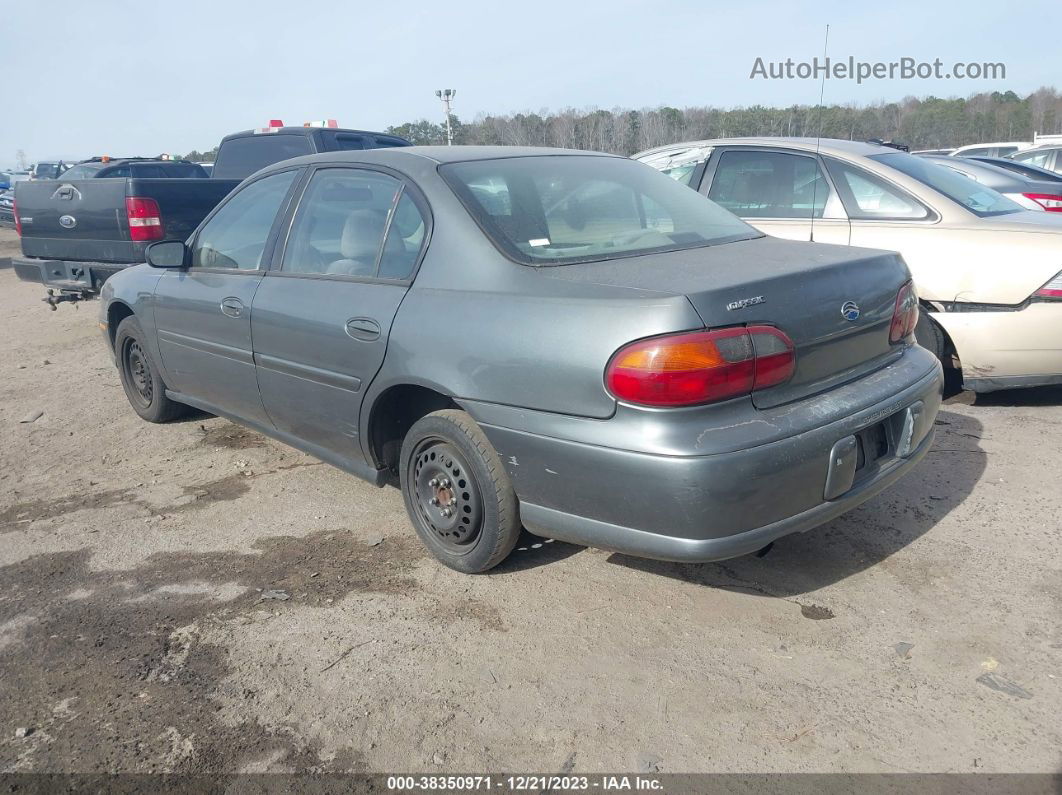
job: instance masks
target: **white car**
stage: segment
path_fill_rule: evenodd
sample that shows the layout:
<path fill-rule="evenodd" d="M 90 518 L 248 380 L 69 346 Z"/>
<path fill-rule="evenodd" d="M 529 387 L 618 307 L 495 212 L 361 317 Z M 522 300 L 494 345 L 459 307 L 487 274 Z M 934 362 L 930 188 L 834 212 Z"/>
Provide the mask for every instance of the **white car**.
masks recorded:
<path fill-rule="evenodd" d="M 965 388 L 981 391 L 1062 383 L 1062 213 L 1029 211 L 995 191 L 927 159 L 873 144 L 827 139 L 748 138 L 685 142 L 639 153 L 633 157 L 684 182 L 766 233 L 777 237 L 900 251 L 912 271 L 923 311 L 916 337 L 946 364 L 960 367 Z"/>
<path fill-rule="evenodd" d="M 949 155 L 955 157 L 1004 157 L 1034 147 L 1033 142 L 995 142 L 968 145 L 952 150 Z"/>

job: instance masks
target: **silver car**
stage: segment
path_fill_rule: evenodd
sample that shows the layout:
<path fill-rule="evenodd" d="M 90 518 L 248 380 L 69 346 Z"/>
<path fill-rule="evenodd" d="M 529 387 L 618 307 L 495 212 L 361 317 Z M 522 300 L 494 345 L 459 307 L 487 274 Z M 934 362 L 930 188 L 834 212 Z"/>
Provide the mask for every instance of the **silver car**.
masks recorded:
<path fill-rule="evenodd" d="M 102 291 L 101 324 L 134 411 L 151 422 L 173 419 L 189 405 L 231 418 L 379 485 L 399 485 L 417 534 L 440 561 L 465 573 L 488 570 L 509 555 L 523 526 L 538 535 L 660 559 L 703 562 L 752 552 L 788 533 L 810 529 L 867 500 L 907 472 L 929 450 L 943 379 L 937 359 L 913 342 L 918 308 L 907 267 L 895 253 L 769 239 L 712 202 L 653 170 L 624 158 L 560 150 L 462 147 L 411 148 L 328 153 L 285 161 L 247 178 L 187 240 L 155 243 L 145 263 L 112 276 Z"/>

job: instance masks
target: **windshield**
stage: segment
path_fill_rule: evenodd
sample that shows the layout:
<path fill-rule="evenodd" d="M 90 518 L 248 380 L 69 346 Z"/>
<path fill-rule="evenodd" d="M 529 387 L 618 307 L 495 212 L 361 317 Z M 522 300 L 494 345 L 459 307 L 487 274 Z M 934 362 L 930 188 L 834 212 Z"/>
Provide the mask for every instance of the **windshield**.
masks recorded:
<path fill-rule="evenodd" d="M 73 166 L 63 174 L 64 180 L 76 180 L 94 178 L 97 173 L 107 164 L 101 163 L 93 163 L 91 164 L 81 164 Z"/>
<path fill-rule="evenodd" d="M 895 169 L 915 179 L 960 204 L 977 216 L 986 217 L 1022 211 L 1021 206 L 992 189 L 950 168 L 941 166 L 929 160 L 904 153 L 870 155 L 870 158 Z"/>
<path fill-rule="evenodd" d="M 440 167 L 440 172 L 496 245 L 509 257 L 524 264 L 551 265 L 613 258 L 651 252 L 691 248 L 757 237 L 760 233 L 703 196 L 647 166 L 624 158 L 596 156 L 533 156 L 455 163 Z"/>

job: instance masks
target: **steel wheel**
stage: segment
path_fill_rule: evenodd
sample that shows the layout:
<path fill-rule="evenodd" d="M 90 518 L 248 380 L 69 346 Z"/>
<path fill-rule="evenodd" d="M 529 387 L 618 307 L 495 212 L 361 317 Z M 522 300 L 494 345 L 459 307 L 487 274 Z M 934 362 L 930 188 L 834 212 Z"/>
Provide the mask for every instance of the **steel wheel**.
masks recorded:
<path fill-rule="evenodd" d="M 149 362 L 138 340 L 130 339 L 127 343 L 124 350 L 123 363 L 129 383 L 133 386 L 134 393 L 144 407 L 150 406 L 154 396 L 153 380 Z"/>
<path fill-rule="evenodd" d="M 413 497 L 417 517 L 423 529 L 431 533 L 448 550 L 459 554 L 469 549 L 479 537 L 483 523 L 483 510 L 482 499 L 467 462 L 453 445 L 438 437 L 421 440 L 410 459 L 407 476 L 414 489 Z"/>

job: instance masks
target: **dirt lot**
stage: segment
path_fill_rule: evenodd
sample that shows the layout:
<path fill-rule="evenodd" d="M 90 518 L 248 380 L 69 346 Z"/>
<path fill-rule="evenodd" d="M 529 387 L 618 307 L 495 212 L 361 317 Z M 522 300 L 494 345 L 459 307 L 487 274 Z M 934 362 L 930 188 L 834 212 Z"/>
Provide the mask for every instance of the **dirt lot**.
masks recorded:
<path fill-rule="evenodd" d="M 47 311 L 36 288 L 0 272 L 0 771 L 589 771 L 1057 771 L 1062 761 L 1062 488 L 1062 389 L 950 400 L 939 417 L 937 446 L 912 477 L 850 514 L 813 532 L 784 539 L 767 554 L 710 565 L 664 565 L 527 537 L 510 563 L 488 576 L 464 577 L 432 562 L 413 537 L 397 490 L 374 488 L 225 420 L 204 416 L 166 426 L 143 424 L 129 408 L 95 324 L 96 304 Z"/>

